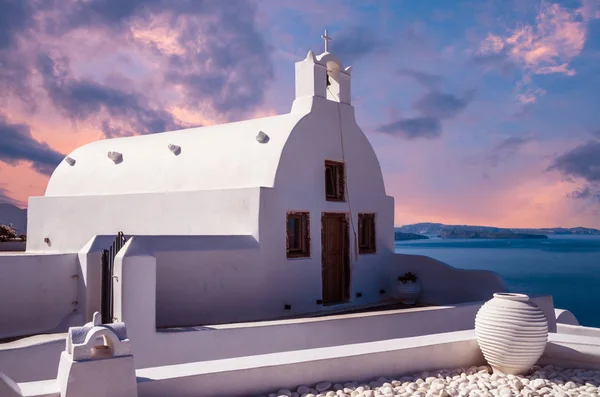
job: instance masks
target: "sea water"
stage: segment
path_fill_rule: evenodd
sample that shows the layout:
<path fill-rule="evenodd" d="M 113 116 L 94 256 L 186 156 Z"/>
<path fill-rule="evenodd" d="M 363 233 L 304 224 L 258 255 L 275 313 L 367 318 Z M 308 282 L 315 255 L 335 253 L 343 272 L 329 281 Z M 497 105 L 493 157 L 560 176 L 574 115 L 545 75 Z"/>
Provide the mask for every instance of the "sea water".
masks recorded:
<path fill-rule="evenodd" d="M 600 236 L 552 236 L 548 239 L 522 240 L 477 239 L 447 239 L 433 238 L 426 240 L 396 241 L 396 249 L 397 253 L 426 255 L 458 268 L 469 269 L 484 269 L 494 271 L 502 277 L 511 292 L 519 292 L 531 295 L 552 295 L 555 307 L 571 311 L 582 325 L 600 328 Z"/>

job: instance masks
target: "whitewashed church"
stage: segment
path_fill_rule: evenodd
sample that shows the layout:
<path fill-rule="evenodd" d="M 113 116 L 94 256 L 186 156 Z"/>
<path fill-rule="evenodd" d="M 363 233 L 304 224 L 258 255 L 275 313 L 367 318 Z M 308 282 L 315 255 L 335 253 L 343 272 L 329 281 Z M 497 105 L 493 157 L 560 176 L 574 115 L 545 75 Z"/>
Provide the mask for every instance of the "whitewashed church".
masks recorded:
<path fill-rule="evenodd" d="M 0 298 L 13 303 L 0 307 L 0 316 L 12 325 L 0 329 L 0 337 L 66 331 L 68 327 L 89 322 L 96 311 L 102 312 L 102 322 L 127 321 L 130 332 L 137 326 L 150 330 L 267 320 L 345 310 L 393 301 L 398 277 L 408 271 L 417 272 L 422 288 L 419 303 L 458 302 L 491 295 L 485 283 L 471 289 L 442 282 L 453 269 L 438 262 L 425 266 L 419 256 L 409 260 L 394 252 L 394 199 L 386 194 L 381 169 L 374 150 L 356 122 L 351 99 L 351 69 L 327 50 L 329 36 L 325 33 L 325 52 L 317 56 L 312 51 L 295 65 L 296 95 L 288 114 L 221 125 L 97 141 L 74 150 L 59 165 L 50 178 L 45 195 L 29 199 L 27 248 L 25 255 L 0 256 L 1 270 L 11 271 L 11 292 Z M 492 288 L 505 288 L 496 275 L 489 275 Z"/>
<path fill-rule="evenodd" d="M 288 114 L 227 124 L 147 135 L 97 141 L 76 149 L 59 165 L 50 178 L 45 196 L 30 198 L 27 251 L 77 252 L 96 235 L 114 235 L 121 231 L 127 236 L 178 236 L 170 239 L 153 239 L 151 249 L 157 249 L 158 324 L 165 325 L 188 324 L 216 320 L 211 309 L 230 299 L 237 311 L 241 304 L 248 307 L 234 316 L 236 320 L 280 316 L 286 308 L 289 313 L 318 310 L 322 306 L 352 302 L 373 302 L 387 297 L 391 287 L 387 261 L 394 251 L 393 198 L 386 195 L 380 165 L 371 145 L 357 124 L 351 100 L 351 69 L 327 51 L 316 57 L 311 50 L 304 60 L 296 64 L 296 97 Z M 164 252 L 180 251 L 188 236 L 193 236 L 193 258 Z M 272 310 L 263 310 L 277 301 Z"/>

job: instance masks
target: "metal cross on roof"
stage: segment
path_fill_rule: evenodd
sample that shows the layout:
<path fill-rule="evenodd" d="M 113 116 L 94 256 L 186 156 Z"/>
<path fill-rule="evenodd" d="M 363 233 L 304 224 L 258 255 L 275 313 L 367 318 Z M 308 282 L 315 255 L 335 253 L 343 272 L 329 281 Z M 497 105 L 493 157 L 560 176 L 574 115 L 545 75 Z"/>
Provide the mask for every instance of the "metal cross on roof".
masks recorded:
<path fill-rule="evenodd" d="M 329 52 L 329 47 L 328 45 L 330 40 L 331 42 L 332 38 L 328 36 L 327 28 L 326 30 L 325 28 L 324 35 L 321 35 L 321 38 L 324 39 L 325 43 L 325 52 Z"/>

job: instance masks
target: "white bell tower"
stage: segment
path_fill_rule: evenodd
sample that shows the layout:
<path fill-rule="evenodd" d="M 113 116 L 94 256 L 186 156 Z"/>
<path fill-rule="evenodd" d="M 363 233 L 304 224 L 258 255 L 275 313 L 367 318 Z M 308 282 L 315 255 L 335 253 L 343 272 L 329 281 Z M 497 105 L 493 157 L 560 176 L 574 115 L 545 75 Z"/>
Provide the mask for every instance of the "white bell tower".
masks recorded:
<path fill-rule="evenodd" d="M 296 93 L 296 99 L 307 97 L 320 97 L 332 101 L 350 105 L 351 103 L 351 91 L 350 87 L 351 77 L 351 66 L 344 68 L 340 60 L 329 52 L 329 41 L 332 40 L 326 29 L 324 35 L 321 36 L 325 42 L 325 52 L 317 56 L 311 51 L 309 51 L 307 57 L 302 61 L 295 63 Z"/>

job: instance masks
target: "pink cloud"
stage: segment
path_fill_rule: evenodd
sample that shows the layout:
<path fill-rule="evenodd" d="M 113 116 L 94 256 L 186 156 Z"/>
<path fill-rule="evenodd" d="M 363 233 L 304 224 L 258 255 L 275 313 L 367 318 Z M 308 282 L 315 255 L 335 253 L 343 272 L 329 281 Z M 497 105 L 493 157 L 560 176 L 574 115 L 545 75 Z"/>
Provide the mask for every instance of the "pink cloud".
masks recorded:
<path fill-rule="evenodd" d="M 589 21 L 596 18 L 600 18 L 600 14 L 594 2 L 585 0 L 579 8 L 571 9 L 547 2 L 542 4 L 533 24 L 521 24 L 503 34 L 488 33 L 486 38 L 479 45 L 478 54 L 483 55 L 503 54 L 522 68 L 524 78 L 517 90 L 517 98 L 520 103 L 534 103 L 538 97 L 545 94 L 544 90 L 533 87 L 530 76 L 540 74 L 562 74 L 568 76 L 576 75 L 576 70 L 569 67 L 569 63 L 580 54 L 585 44 Z"/>

